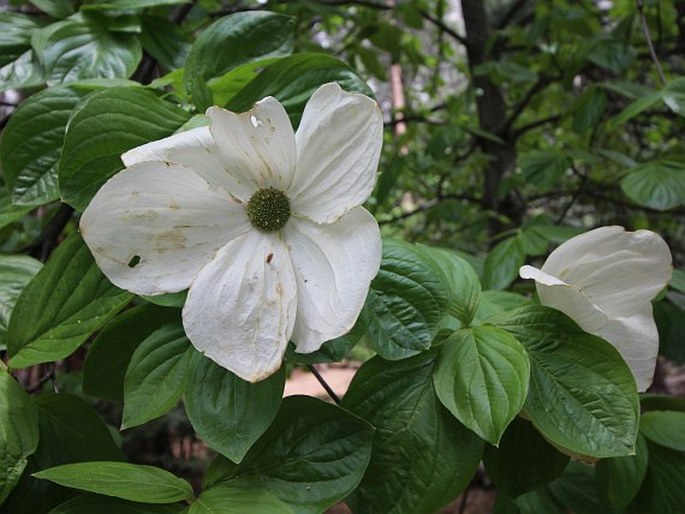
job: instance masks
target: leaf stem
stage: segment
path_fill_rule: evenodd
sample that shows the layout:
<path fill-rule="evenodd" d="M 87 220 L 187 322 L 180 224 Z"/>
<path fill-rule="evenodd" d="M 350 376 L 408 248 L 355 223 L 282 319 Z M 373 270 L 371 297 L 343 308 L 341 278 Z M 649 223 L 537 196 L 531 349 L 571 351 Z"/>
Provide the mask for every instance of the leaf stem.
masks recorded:
<path fill-rule="evenodd" d="M 636 4 L 641 25 L 651 57 L 656 67 L 662 85 L 665 86 L 667 82 L 660 62 L 654 48 L 651 36 L 644 12 L 644 4 L 643 0 L 636 0 Z"/>
<path fill-rule="evenodd" d="M 331 387 L 325 380 L 313 364 L 306 364 L 307 367 L 334 402 L 339 405 L 340 403 L 340 399 L 333 389 Z"/>

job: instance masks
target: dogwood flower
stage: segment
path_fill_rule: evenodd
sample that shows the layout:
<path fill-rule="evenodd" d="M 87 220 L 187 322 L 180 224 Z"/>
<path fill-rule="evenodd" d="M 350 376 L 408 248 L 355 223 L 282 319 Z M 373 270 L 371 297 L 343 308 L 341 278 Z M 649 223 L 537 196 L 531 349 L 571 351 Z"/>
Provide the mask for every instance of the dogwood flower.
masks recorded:
<path fill-rule="evenodd" d="M 260 101 L 248 112 L 237 114 L 218 107 L 208 108 L 209 126 L 193 129 L 131 150 L 121 156 L 126 168 L 108 181 L 94 197 L 81 218 L 80 229 L 102 272 L 117 286 L 140 295 L 156 295 L 190 289 L 181 315 L 187 336 L 199 351 L 245 380 L 257 382 L 279 369 L 289 339 L 302 354 L 316 351 L 323 342 L 348 333 L 358 317 L 372 280 L 380 267 L 381 241 L 377 221 L 361 206 L 372 192 L 382 142 L 383 120 L 377 104 L 366 96 L 344 92 L 337 84 L 326 84 L 317 89 L 306 105 L 296 134 L 282 105 L 270 96 Z"/>
<path fill-rule="evenodd" d="M 651 301 L 669 281 L 672 271 L 670 249 L 662 238 L 653 232 L 645 230 L 627 232 L 620 225 L 595 229 L 568 240 L 551 253 L 541 269 L 526 265 L 520 268 L 519 275 L 525 279 L 534 279 L 541 303 L 559 310 L 569 316 L 585 331 L 601 337 L 616 347 L 632 371 L 640 392 L 646 390 L 653 378 L 658 350 L 658 334 L 652 311 Z"/>

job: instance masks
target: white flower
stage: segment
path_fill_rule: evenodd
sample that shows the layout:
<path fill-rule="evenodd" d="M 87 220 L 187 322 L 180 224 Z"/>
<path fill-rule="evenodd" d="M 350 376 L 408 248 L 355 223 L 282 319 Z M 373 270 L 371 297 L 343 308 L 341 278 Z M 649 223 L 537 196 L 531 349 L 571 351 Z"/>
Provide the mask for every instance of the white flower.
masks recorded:
<path fill-rule="evenodd" d="M 189 290 L 183 313 L 183 324 L 188 337 L 198 350 L 247 381 L 259 381 L 279 369 L 289 339 L 301 354 L 316 351 L 323 342 L 348 333 L 358 317 L 370 285 L 380 266 L 381 246 L 379 227 L 370 213 L 361 206 L 372 192 L 383 136 L 383 120 L 377 104 L 365 95 L 345 93 L 337 84 L 326 84 L 316 91 L 306 105 L 299 128 L 295 134 L 283 106 L 271 96 L 259 101 L 250 112 L 236 114 L 214 106 L 207 111 L 211 126 L 190 130 L 131 150 L 121 157 L 127 168 L 108 181 L 95 196 L 81 218 L 81 231 L 102 272 L 117 286 L 143 296 Z"/>
<path fill-rule="evenodd" d="M 573 319 L 583 330 L 603 338 L 616 347 L 629 366 L 635 378 L 639 391 L 645 391 L 652 381 L 658 352 L 658 332 L 653 318 L 651 301 L 669 281 L 672 271 L 670 250 L 662 238 L 653 232 L 645 230 L 627 232 L 620 225 L 595 229 L 568 240 L 552 252 L 540 270 L 528 265 L 521 267 L 519 274 L 523 279 L 534 279 L 541 303 L 561 311 Z"/>

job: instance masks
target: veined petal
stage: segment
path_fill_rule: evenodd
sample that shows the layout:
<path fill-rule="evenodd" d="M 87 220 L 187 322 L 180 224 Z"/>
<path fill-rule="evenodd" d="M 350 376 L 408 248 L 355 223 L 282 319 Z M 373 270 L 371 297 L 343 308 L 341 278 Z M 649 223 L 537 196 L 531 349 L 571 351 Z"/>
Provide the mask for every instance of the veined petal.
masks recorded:
<path fill-rule="evenodd" d="M 255 104 L 252 110 L 239 114 L 217 107 L 211 107 L 206 111 L 211 121 L 209 130 L 221 151 L 223 164 L 234 173 L 242 177 L 248 177 L 260 188 L 273 187 L 285 192 L 292 183 L 296 157 L 294 132 L 286 112 L 282 105 L 273 97 L 266 97 Z"/>
<path fill-rule="evenodd" d="M 635 378 L 639 392 L 646 391 L 653 379 L 658 352 L 659 340 L 657 328 L 653 318 L 651 303 L 645 303 L 640 310 L 628 317 L 620 317 L 610 320 L 609 324 L 597 334 L 615 346 L 629 366 Z"/>
<path fill-rule="evenodd" d="M 345 334 L 352 328 L 363 306 L 371 281 L 378 272 L 381 258 L 381 241 L 379 227 L 372 215 L 362 207 L 358 207 L 333 224 L 319 225 L 311 221 L 295 218 L 291 219 L 285 229 L 285 236 L 289 249 L 297 283 L 297 315 L 291 340 L 296 344 L 296 352 L 307 353 L 317 350 L 322 343 Z"/>
<path fill-rule="evenodd" d="M 179 291 L 187 288 L 200 268 L 210 261 L 216 251 L 233 239 L 249 230 L 250 226 L 244 207 L 220 191 L 213 191 L 207 182 L 188 167 L 157 162 L 142 162 L 124 170 L 112 178 L 100 189 L 84 212 L 80 222 L 80 230 L 100 269 L 117 286 L 138 294 L 151 295 Z"/>
<path fill-rule="evenodd" d="M 347 93 L 337 84 L 331 83 L 322 86 L 313 94 L 305 107 L 300 125 L 296 133 L 297 153 L 297 167 L 292 185 L 288 193 L 293 211 L 318 223 L 332 223 L 353 208 L 361 205 L 370 195 L 373 190 L 383 137 L 383 119 L 377 103 L 364 95 Z"/>
<path fill-rule="evenodd" d="M 587 298 L 579 288 L 572 284 L 568 284 L 556 277 L 531 266 L 526 265 L 520 268 L 519 275 L 525 279 L 535 279 L 536 287 L 540 301 L 543 305 L 552 307 L 564 313 L 571 318 L 584 330 L 592 333 L 596 333 L 607 325 L 608 321 L 607 315 Z"/>
<path fill-rule="evenodd" d="M 218 252 L 212 261 L 202 269 L 190 288 L 183 312 L 183 322 L 186 333 L 194 346 L 208 357 L 245 380 L 255 382 L 264 379 L 279 369 L 295 321 L 296 301 L 296 286 L 292 267 L 286 246 L 278 234 L 266 234 L 256 230 L 252 230 L 232 241 Z"/>
<path fill-rule="evenodd" d="M 142 162 L 158 161 L 185 165 L 191 168 L 215 189 L 222 189 L 246 203 L 257 188 L 251 174 L 245 175 L 240 174 L 240 170 L 227 165 L 224 161 L 220 150 L 211 135 L 208 127 L 198 127 L 160 140 L 151 142 L 128 151 L 121 156 L 122 160 L 127 167 Z"/>
<path fill-rule="evenodd" d="M 560 246 L 549 257 L 543 266 L 542 270 L 580 288 L 584 295 L 611 317 L 628 316 L 648 303 L 666 284 L 670 278 L 672 271 L 670 250 L 662 238 L 653 232 L 645 230 L 627 232 L 619 225 L 599 228 L 573 238 Z"/>

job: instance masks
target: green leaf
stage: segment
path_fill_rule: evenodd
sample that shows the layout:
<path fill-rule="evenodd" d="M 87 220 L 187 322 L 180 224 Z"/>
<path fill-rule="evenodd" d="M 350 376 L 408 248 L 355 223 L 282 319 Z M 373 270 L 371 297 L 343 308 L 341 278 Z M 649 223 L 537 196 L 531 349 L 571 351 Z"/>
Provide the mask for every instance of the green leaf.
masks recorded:
<path fill-rule="evenodd" d="M 32 40 L 33 47 L 45 69 L 49 85 L 74 81 L 87 78 L 127 78 L 134 72 L 142 56 L 140 43 L 136 35 L 124 32 L 110 32 L 108 18 L 81 13 L 66 20 L 54 23 L 34 33 Z"/>
<path fill-rule="evenodd" d="M 246 111 L 252 107 L 255 102 L 267 96 L 273 96 L 281 102 L 287 111 L 294 126 L 298 125 L 306 102 L 317 88 L 325 83 L 338 82 L 344 90 L 351 92 L 359 92 L 369 96 L 374 96 L 372 92 L 366 84 L 347 64 L 329 55 L 318 53 L 299 53 L 299 54 L 283 58 L 270 65 L 230 100 L 226 107 L 231 110 L 238 112 Z"/>
<path fill-rule="evenodd" d="M 559 452 L 544 439 L 531 423 L 521 418 L 516 418 L 507 428 L 501 440 L 498 448 L 486 446 L 485 453 L 483 461 L 488 475 L 498 488 L 513 497 L 538 489 L 557 478 L 563 471 L 569 461 L 569 457 Z"/>
<path fill-rule="evenodd" d="M 179 319 L 181 314 L 178 309 L 161 308 L 149 305 L 141 305 L 125 311 L 112 320 L 99 334 L 89 349 L 83 367 L 83 378 L 82 387 L 85 394 L 119 402 L 124 400 L 124 378 L 132 355 L 141 342 L 161 326 Z M 107 380 L 102 380 L 103 376 L 107 376 Z"/>
<path fill-rule="evenodd" d="M 685 344 L 683 344 L 682 334 L 685 333 L 685 310 L 668 301 L 659 301 L 653 305 L 654 318 L 657 325 L 659 336 L 659 354 L 669 360 L 679 364 L 685 363 Z M 667 294 L 667 298 L 673 299 L 677 293 L 672 292 Z"/>
<path fill-rule="evenodd" d="M 531 299 L 517 293 L 506 291 L 501 291 L 491 290 L 482 292 L 478 310 L 474 319 L 473 324 L 481 324 L 489 319 L 488 318 L 497 314 L 523 306 L 528 305 L 532 303 Z"/>
<path fill-rule="evenodd" d="M 571 159 L 565 153 L 546 151 L 535 151 L 525 153 L 519 157 L 519 163 L 526 183 L 534 185 L 541 191 L 546 191 L 557 185 L 559 181 L 565 174 L 572 164 Z"/>
<path fill-rule="evenodd" d="M 647 443 L 649 458 L 646 476 L 642 486 L 634 502 L 629 507 L 627 511 L 631 514 L 656 513 L 661 514 L 681 514 L 685 500 L 685 460 L 682 453 L 659 446 L 648 441 Z"/>
<path fill-rule="evenodd" d="M 450 313 L 456 317 L 464 326 L 468 326 L 472 321 L 478 308 L 481 291 L 479 279 L 473 267 L 456 253 L 447 249 L 425 246 L 421 246 L 422 250 L 432 258 L 443 273 L 444 278 L 449 294 Z"/>
<path fill-rule="evenodd" d="M 189 119 L 189 114 L 176 106 L 159 98 L 153 92 L 138 88 L 110 88 L 91 95 L 71 117 L 66 131 L 64 146 L 59 164 L 59 185 L 63 200 L 80 210 L 84 210 L 92 197 L 107 179 L 123 168 L 119 155 L 127 150 L 170 135 Z"/>
<path fill-rule="evenodd" d="M 13 89 L 22 89 L 35 87 L 43 85 L 45 81 L 44 73 L 41 65 L 34 51 L 30 50 L 23 53 L 20 57 L 0 68 L 0 91 L 5 91 Z"/>
<path fill-rule="evenodd" d="M 258 383 L 251 383 L 241 379 L 231 372 L 221 367 L 209 359 L 203 357 L 197 361 L 188 379 L 185 394 L 185 403 L 187 414 L 195 430 L 208 445 L 234 462 L 240 462 L 254 443 L 263 435 L 274 419 L 280 407 L 285 379 L 285 369 Z"/>
<path fill-rule="evenodd" d="M 348 496 L 358 485 L 369 461 L 374 430 L 369 424 L 341 408 L 310 397 L 292 396 L 284 399 L 277 416 L 267 431 L 249 451 L 240 465 L 234 465 L 222 457 L 215 461 L 208 471 L 208 475 L 223 479 L 226 485 L 231 486 L 237 477 L 242 485 L 247 483 L 262 490 L 269 491 L 299 514 L 313 514 L 323 512 Z"/>
<path fill-rule="evenodd" d="M 11 196 L 2 187 L 0 190 L 0 229 L 20 219 L 33 210 L 33 207 L 29 206 L 16 206 L 12 204 Z"/>
<path fill-rule="evenodd" d="M 389 360 L 396 360 L 415 355 L 429 348 L 447 312 L 449 299 L 448 293 L 440 270 L 432 259 L 423 252 L 420 247 L 397 240 L 385 239 L 383 243 L 383 255 L 379 273 L 372 282 L 362 315 L 367 326 L 367 336 L 373 349 L 380 355 Z"/>
<path fill-rule="evenodd" d="M 242 483 L 238 479 L 204 490 L 197 500 L 191 504 L 188 514 L 244 514 L 250 512 L 262 514 L 293 514 L 293 510 L 285 503 L 278 499 L 275 495 L 259 486 L 248 483 Z"/>
<path fill-rule="evenodd" d="M 181 68 L 184 64 L 190 48 L 186 34 L 177 24 L 159 16 L 142 16 L 142 23 L 141 42 L 144 50 L 158 61 L 161 65 L 170 70 Z"/>
<path fill-rule="evenodd" d="M 653 107 L 656 104 L 662 100 L 661 92 L 655 91 L 640 97 L 629 105 L 615 117 L 611 118 L 608 124 L 609 128 L 615 130 L 628 121 Z"/>
<path fill-rule="evenodd" d="M 639 204 L 663 211 L 685 204 L 685 164 L 679 162 L 666 160 L 662 161 L 657 160 L 632 169 L 630 173 L 624 177 L 621 183 L 621 187 L 626 195 Z"/>
<path fill-rule="evenodd" d="M 194 349 L 187 337 L 180 320 L 165 325 L 152 332 L 134 351 L 126 372 L 124 384 L 124 404 L 122 429 L 139 425 L 164 414 L 177 404 L 182 395 L 190 362 Z"/>
<path fill-rule="evenodd" d="M 74 10 L 73 0 L 29 0 L 31 4 L 32 4 L 44 12 L 55 18 L 65 18 L 73 14 Z"/>
<path fill-rule="evenodd" d="M 265 68 L 281 59 L 280 57 L 270 58 L 246 63 L 238 66 L 232 69 L 220 77 L 211 79 L 207 83 L 208 88 L 216 105 L 226 105 L 244 88 Z"/>
<path fill-rule="evenodd" d="M 599 39 L 594 42 L 588 54 L 588 60 L 601 67 L 617 73 L 622 71 L 629 66 L 633 62 L 636 53 L 634 48 L 623 41 L 611 38 Z"/>
<path fill-rule="evenodd" d="M 506 428 L 522 408 L 527 395 L 530 372 L 529 359 L 521 343 L 504 330 L 487 326 L 481 326 L 459 330 L 442 343 L 438 364 L 434 376 L 436 394 L 444 406 L 463 424 L 485 440 L 496 446 Z"/>
<path fill-rule="evenodd" d="M 106 10 L 111 9 L 115 10 L 134 9 L 143 9 L 145 8 L 186 3 L 190 0 L 85 0 L 82 8 L 85 10 L 92 10 L 101 9 Z"/>
<path fill-rule="evenodd" d="M 189 483 L 162 469 L 151 466 L 138 465 L 120 462 L 98 461 L 68 464 L 47 469 L 33 474 L 36 478 L 48 480 L 64 486 L 114 497 L 145 503 L 172 503 L 193 498 L 193 491 Z"/>
<path fill-rule="evenodd" d="M 37 449 L 39 435 L 38 428 L 38 413 L 30 398 L 9 373 L 0 369 L 0 447 L 2 451 L 2 459 L 0 463 L 0 504 L 2 504 L 12 490 L 19 479 L 27 463 L 27 457 Z"/>
<path fill-rule="evenodd" d="M 154 505 L 131 502 L 111 497 L 88 494 L 79 496 L 68 501 L 51 510 L 49 514 L 179 514 L 184 509 L 184 505 Z"/>
<path fill-rule="evenodd" d="M 498 243 L 490 252 L 486 258 L 483 273 L 482 281 L 484 289 L 493 289 L 497 290 L 507 288 L 514 280 L 518 275 L 518 271 L 525 261 L 525 254 L 522 241 L 517 237 L 512 237 Z"/>
<path fill-rule="evenodd" d="M 612 506 L 615 512 L 623 512 L 638 493 L 644 480 L 647 471 L 648 457 L 648 450 L 646 442 L 643 436 L 639 433 L 636 444 L 636 455 L 631 456 L 602 459 L 595 466 L 598 487 L 600 498 Z"/>
<path fill-rule="evenodd" d="M 672 111 L 681 116 L 685 116 L 685 77 L 679 77 L 668 82 L 661 92 L 662 98 L 665 105 Z"/>
<path fill-rule="evenodd" d="M 685 452 L 685 412 L 669 411 L 660 411 L 656 410 L 644 413 L 641 417 L 640 422 L 640 432 L 649 440 L 662 446 L 675 450 Z"/>
<path fill-rule="evenodd" d="M 525 412 L 535 426 L 550 442 L 574 454 L 599 458 L 629 455 L 633 453 L 638 423 L 638 398 L 634 377 L 616 349 L 604 340 L 584 332 L 569 318 L 560 312 L 544 306 L 527 306 L 489 318 L 491 323 L 508 331 L 523 344 L 529 355 L 531 366 L 531 377 Z"/>
<path fill-rule="evenodd" d="M 73 491 L 49 482 L 32 478 L 30 474 L 39 470 L 63 464 L 93 460 L 123 460 L 123 454 L 113 440 L 111 432 L 98 415 L 84 400 L 69 394 L 45 394 L 35 397 L 34 401 L 39 410 L 39 424 L 40 434 L 38 446 L 34 454 L 29 457 L 26 471 L 17 487 L 8 499 L 8 510 L 14 514 L 34 514 L 38 512 L 46 512 L 73 496 Z"/>
<path fill-rule="evenodd" d="M 359 341 L 364 337 L 366 330 L 366 326 L 361 315 L 350 332 L 335 339 L 327 341 L 315 352 L 305 354 L 296 352 L 293 344 L 289 345 L 286 352 L 286 360 L 290 362 L 308 363 L 311 364 L 333 362 L 338 362 L 344 359 Z"/>
<path fill-rule="evenodd" d="M 457 421 L 440 403 L 434 392 L 432 376 L 436 363 L 436 352 L 431 351 L 397 362 L 389 362 L 377 357 L 366 362 L 356 374 L 343 401 L 343 406 L 374 425 L 376 430 L 371 461 L 359 487 L 348 501 L 354 512 L 363 513 L 405 512 L 410 513 L 435 512 L 448 503 L 468 484 L 476 470 L 483 451 L 483 442 Z"/>
<path fill-rule="evenodd" d="M 14 255 L 0 255 L 0 346 L 4 345 L 8 325 L 11 313 L 21 292 L 24 288 L 41 268 L 42 264 L 38 261 L 28 256 Z"/>
<path fill-rule="evenodd" d="M 63 242 L 52 255 L 47 263 L 24 289 L 17 301 L 10 320 L 7 335 L 8 352 L 11 357 L 9 364 L 13 367 L 22 367 L 61 359 L 69 355 L 94 332 L 106 324 L 134 295 L 114 287 L 100 271 L 80 236 L 76 233 Z"/>
<path fill-rule="evenodd" d="M 25 52 L 31 48 L 31 36 L 34 30 L 39 28 L 44 25 L 44 21 L 37 17 L 14 12 L 0 12 L 0 34 L 2 34 L 0 41 L 0 67 L 18 59 Z"/>
<path fill-rule="evenodd" d="M 262 11 L 238 12 L 221 18 L 204 31 L 197 39 L 191 48 L 185 66 L 185 82 L 187 91 L 193 94 L 195 81 L 201 78 L 206 84 L 210 79 L 219 77 L 236 67 L 243 64 L 268 58 L 286 56 L 292 53 L 294 42 L 294 23 L 291 17 L 271 12 Z M 268 95 L 261 95 L 260 99 Z"/>
<path fill-rule="evenodd" d="M 59 198 L 59 193 L 57 182 L 57 165 L 64 140 L 66 126 L 73 109 L 86 95 L 94 91 L 97 87 L 72 85 L 49 88 L 31 96 L 16 109 L 2 133 L 0 140 L 0 164 L 14 203 L 21 205 L 40 205 Z"/>
<path fill-rule="evenodd" d="M 592 85 L 584 92 L 571 108 L 572 116 L 572 121 L 571 125 L 574 131 L 579 133 L 583 133 L 589 129 L 593 128 L 599 123 L 608 103 L 608 99 L 605 91 L 598 86 Z"/>

